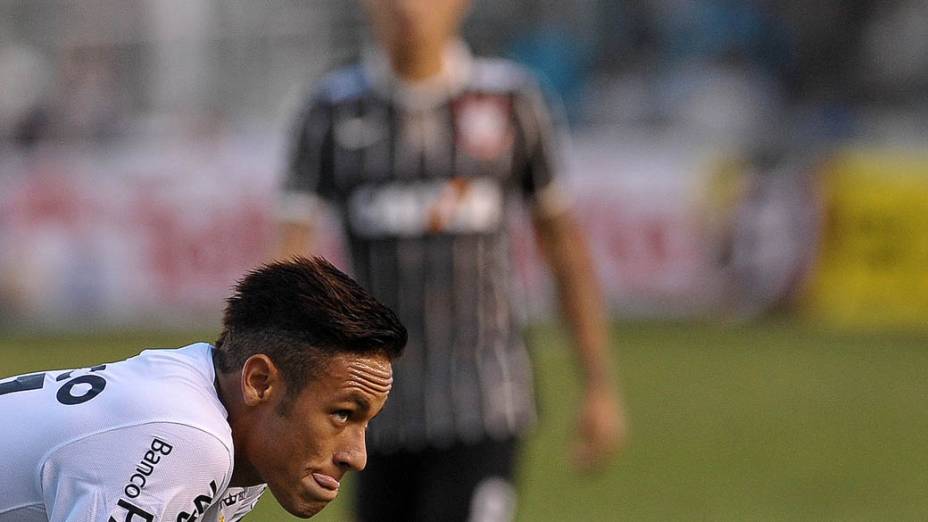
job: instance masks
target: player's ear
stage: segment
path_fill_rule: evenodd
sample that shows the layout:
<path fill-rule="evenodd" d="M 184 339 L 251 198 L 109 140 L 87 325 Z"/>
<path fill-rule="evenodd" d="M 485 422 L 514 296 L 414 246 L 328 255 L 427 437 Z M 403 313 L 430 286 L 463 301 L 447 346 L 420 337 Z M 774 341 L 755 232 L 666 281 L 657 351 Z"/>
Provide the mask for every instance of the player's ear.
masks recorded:
<path fill-rule="evenodd" d="M 270 358 L 264 354 L 257 354 L 248 358 L 243 365 L 241 377 L 243 400 L 246 405 L 254 406 L 267 401 L 276 393 L 282 390 L 281 374 L 279 370 Z"/>

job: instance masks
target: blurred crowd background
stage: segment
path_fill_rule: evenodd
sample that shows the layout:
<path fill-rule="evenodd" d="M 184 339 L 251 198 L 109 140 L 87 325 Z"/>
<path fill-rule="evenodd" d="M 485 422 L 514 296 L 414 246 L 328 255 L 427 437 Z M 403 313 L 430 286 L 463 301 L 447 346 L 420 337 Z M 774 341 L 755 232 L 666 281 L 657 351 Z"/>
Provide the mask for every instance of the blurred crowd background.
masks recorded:
<path fill-rule="evenodd" d="M 570 158 L 566 173 L 613 309 L 621 317 L 673 318 L 690 317 L 749 318 L 776 311 L 846 325 L 924 325 L 928 307 L 928 35 L 928 4 L 921 0 L 507 0 L 476 0 L 464 31 L 475 53 L 511 57 L 538 72 L 562 106 Z M 356 59 L 369 41 L 356 3 L 333 0 L 0 0 L 0 324 L 58 329 L 90 324 L 168 326 L 218 317 L 219 301 L 242 271 L 271 255 L 274 210 L 292 118 L 300 101 L 326 70 Z M 525 231 L 516 250 L 527 313 L 544 315 L 549 305 L 547 283 Z M 323 240 L 328 255 L 343 260 L 337 236 Z M 518 215 L 512 226 L 525 230 Z"/>

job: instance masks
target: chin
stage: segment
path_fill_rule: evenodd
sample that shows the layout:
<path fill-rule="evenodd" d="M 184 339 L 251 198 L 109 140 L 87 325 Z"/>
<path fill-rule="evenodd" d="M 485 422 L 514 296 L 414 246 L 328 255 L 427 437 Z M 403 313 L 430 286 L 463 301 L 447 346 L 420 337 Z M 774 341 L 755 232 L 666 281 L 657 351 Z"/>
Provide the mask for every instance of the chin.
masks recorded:
<path fill-rule="evenodd" d="M 309 518 L 315 515 L 328 505 L 328 501 L 313 501 L 309 502 L 299 502 L 295 505 L 281 505 L 290 514 L 300 518 Z"/>
<path fill-rule="evenodd" d="M 308 498 L 301 496 L 299 492 L 288 489 L 278 490 L 270 484 L 268 484 L 270 491 L 282 508 L 290 514 L 299 518 L 310 518 L 326 507 L 330 501 L 326 499 L 312 498 Z"/>

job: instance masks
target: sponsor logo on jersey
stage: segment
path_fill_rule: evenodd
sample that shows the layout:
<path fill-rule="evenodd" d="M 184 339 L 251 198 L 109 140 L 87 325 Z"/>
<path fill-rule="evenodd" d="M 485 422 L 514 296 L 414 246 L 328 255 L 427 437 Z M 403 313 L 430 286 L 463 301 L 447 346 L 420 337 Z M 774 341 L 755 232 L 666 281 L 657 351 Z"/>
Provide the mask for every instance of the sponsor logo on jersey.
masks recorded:
<path fill-rule="evenodd" d="M 235 494 L 231 493 L 221 500 L 225 507 L 231 506 L 248 498 L 248 493 L 246 489 Z"/>
<path fill-rule="evenodd" d="M 199 495 L 193 499 L 193 507 L 190 512 L 182 512 L 176 517 L 176 522 L 194 522 L 198 520 L 210 506 L 218 491 L 218 487 L 215 481 L 211 481 L 209 485 L 210 491 L 209 493 Z"/>
<path fill-rule="evenodd" d="M 140 521 L 150 522 L 154 522 L 154 515 L 130 502 L 124 499 L 119 499 L 117 503 L 117 507 L 108 519 L 108 522 L 142 522 Z M 123 516 L 119 518 L 113 518 L 117 514 Z"/>
<path fill-rule="evenodd" d="M 137 498 L 141 493 L 142 489 L 146 486 L 148 479 L 152 474 L 157 464 L 161 461 L 163 457 L 169 455 L 173 449 L 172 445 L 156 437 L 152 441 L 148 449 L 144 454 L 135 469 L 135 473 L 131 475 L 123 491 L 125 495 L 131 499 Z"/>
<path fill-rule="evenodd" d="M 156 467 L 166 455 L 170 455 L 174 446 L 156 437 L 151 440 L 148 451 L 147 449 L 124 487 L 123 492 L 128 499 L 120 498 L 114 511 L 109 518 L 109 522 L 133 522 L 142 521 L 151 522 L 155 519 L 153 514 L 138 506 L 130 500 L 139 497 Z M 121 517 L 115 519 L 114 514 Z"/>
<path fill-rule="evenodd" d="M 511 103 L 507 97 L 495 95 L 469 95 L 461 98 L 455 104 L 457 135 L 458 144 L 473 157 L 484 160 L 492 160 L 498 158 L 500 154 L 509 149 L 513 142 L 513 131 L 510 123 Z"/>
<path fill-rule="evenodd" d="M 503 192 L 498 181 L 490 178 L 460 178 L 399 182 L 360 186 L 350 195 L 348 207 L 351 226 L 357 234 L 366 237 L 413 237 L 437 233 L 483 233 L 495 231 L 503 220 Z"/>

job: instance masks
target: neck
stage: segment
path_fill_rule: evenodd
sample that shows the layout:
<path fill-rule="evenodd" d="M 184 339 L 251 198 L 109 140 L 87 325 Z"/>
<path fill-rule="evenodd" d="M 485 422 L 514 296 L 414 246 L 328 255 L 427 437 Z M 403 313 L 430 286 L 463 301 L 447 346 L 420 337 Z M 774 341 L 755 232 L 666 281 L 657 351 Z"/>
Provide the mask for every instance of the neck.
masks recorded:
<path fill-rule="evenodd" d="M 220 373 L 214 366 L 216 377 L 214 384 L 219 399 L 228 412 L 228 419 L 232 433 L 234 452 L 234 463 L 233 474 L 230 481 L 230 486 L 237 487 L 249 487 L 263 483 L 252 465 L 245 457 L 245 441 L 241 435 L 249 430 L 244 421 L 242 413 L 244 406 L 241 400 L 241 394 L 237 393 L 239 388 L 240 372 L 234 372 L 230 374 Z"/>
<path fill-rule="evenodd" d="M 436 76 L 442 72 L 444 65 L 444 55 L 445 47 L 444 43 L 434 42 L 436 43 L 405 47 L 400 51 L 391 52 L 390 60 L 394 73 L 400 78 L 406 81 L 413 82 L 423 81 Z"/>

